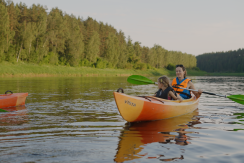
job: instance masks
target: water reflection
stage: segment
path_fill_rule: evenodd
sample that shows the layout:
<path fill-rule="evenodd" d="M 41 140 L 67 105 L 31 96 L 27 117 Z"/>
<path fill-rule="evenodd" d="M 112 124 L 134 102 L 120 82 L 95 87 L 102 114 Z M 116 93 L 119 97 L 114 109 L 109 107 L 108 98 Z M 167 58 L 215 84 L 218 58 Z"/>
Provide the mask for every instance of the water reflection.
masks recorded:
<path fill-rule="evenodd" d="M 27 116 L 27 111 L 26 106 L 19 106 L 17 107 L 11 107 L 5 108 L 3 109 L 7 111 L 8 112 L 4 112 L 0 114 L 0 126 L 7 126 L 18 125 L 22 125 L 22 124 L 27 122 L 28 121 Z"/>
<path fill-rule="evenodd" d="M 14 132 L 20 132 L 29 128 L 28 125 L 23 125 L 26 124 L 28 121 L 28 117 L 27 110 L 25 106 L 20 106 L 16 107 L 12 107 L 4 108 L 7 112 L 4 112 L 0 113 L 0 133 L 1 133 L 0 137 L 1 141 L 2 139 L 1 144 L 3 143 L 3 140 L 7 140 L 14 141 L 12 138 L 15 136 Z"/>
<path fill-rule="evenodd" d="M 167 161 L 194 162 L 205 163 L 206 161 L 213 162 L 241 162 L 244 158 L 243 151 L 244 113 L 244 106 L 227 99 L 204 94 L 200 99 L 198 112 L 171 119 L 159 121 L 127 124 L 119 114 L 112 92 L 121 87 L 124 88 L 126 94 L 133 95 L 153 95 L 157 90 L 157 86 L 153 85 L 140 86 L 129 84 L 126 77 L 48 77 L 46 78 L 4 78 L 0 79 L 0 92 L 4 93 L 7 89 L 16 92 L 29 92 L 25 107 L 9 108 L 9 112 L 6 113 L 0 112 L 0 162 L 105 162 L 138 162 L 154 162 Z M 244 77 L 190 77 L 193 81 L 195 86 L 206 91 L 221 94 L 243 94 L 244 90 Z M 157 81 L 157 77 L 150 77 L 153 81 Z"/>
<path fill-rule="evenodd" d="M 127 123 L 124 129 L 121 133 L 120 140 L 118 146 L 117 153 L 114 160 L 116 162 L 122 162 L 132 160 L 139 159 L 143 157 L 149 159 L 159 159 L 163 161 L 171 161 L 175 159 L 184 159 L 183 155 L 176 157 L 164 159 L 164 157 L 168 157 L 161 154 L 153 157 L 147 156 L 147 152 L 142 151 L 147 144 L 157 143 L 168 144 L 186 145 L 190 144 L 190 137 L 187 136 L 187 133 L 192 133 L 185 130 L 191 128 L 196 124 L 200 123 L 199 118 L 195 117 L 198 115 L 198 110 L 195 110 L 194 112 L 178 117 L 162 120 L 145 122 L 131 123 Z"/>

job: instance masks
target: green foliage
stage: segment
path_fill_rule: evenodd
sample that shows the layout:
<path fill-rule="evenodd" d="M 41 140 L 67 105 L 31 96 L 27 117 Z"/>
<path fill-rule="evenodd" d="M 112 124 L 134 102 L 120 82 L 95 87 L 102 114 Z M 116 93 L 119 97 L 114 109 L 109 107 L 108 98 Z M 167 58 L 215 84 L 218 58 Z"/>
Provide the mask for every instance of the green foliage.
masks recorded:
<path fill-rule="evenodd" d="M 1 2 L 0 4 L 0 61 L 3 61 L 5 58 L 4 52 L 8 49 L 8 43 L 9 27 L 9 18 L 8 14 L 7 9 Z"/>
<path fill-rule="evenodd" d="M 170 63 L 169 63 L 166 68 L 168 68 L 166 69 L 173 71 L 171 70 L 175 70 L 175 65 Z"/>
<path fill-rule="evenodd" d="M 110 33 L 106 41 L 105 53 L 104 56 L 109 63 L 111 63 L 112 67 L 115 67 L 116 66 L 118 62 L 119 50 L 119 44 L 118 39 L 115 34 Z"/>
<path fill-rule="evenodd" d="M 95 67 L 98 68 L 103 69 L 107 67 L 108 62 L 107 61 L 103 61 L 101 58 L 97 58 L 97 62 L 95 63 Z"/>
<path fill-rule="evenodd" d="M 12 63 L 16 63 L 16 59 L 14 55 L 15 54 L 15 50 L 13 46 L 11 46 L 8 51 L 6 55 L 6 56 L 5 60 Z"/>
<path fill-rule="evenodd" d="M 152 66 L 150 64 L 146 64 L 147 68 L 148 69 L 152 69 Z"/>
<path fill-rule="evenodd" d="M 95 30 L 92 35 L 88 41 L 88 43 L 86 47 L 86 58 L 91 62 L 95 62 L 99 52 L 99 46 L 100 44 L 99 39 L 99 35 Z"/>
<path fill-rule="evenodd" d="M 127 45 L 126 49 L 127 47 L 127 52 L 128 62 L 130 63 L 134 63 L 138 62 L 138 57 L 136 57 L 134 47 L 132 43 L 132 41 L 129 36 L 128 40 Z"/>
<path fill-rule="evenodd" d="M 48 55 L 50 56 L 49 61 L 50 64 L 54 65 L 58 65 L 59 60 L 58 59 L 58 55 L 56 53 L 50 52 Z"/>
<path fill-rule="evenodd" d="M 108 68 L 113 68 L 113 64 L 109 62 L 106 64 L 107 69 Z"/>
<path fill-rule="evenodd" d="M 16 5 L 10 1 L 6 4 L 3 0 L 0 4 L 0 61 L 7 61 L 13 63 L 24 61 L 30 63 L 60 65 L 69 65 L 75 67 L 80 66 L 102 68 L 136 69 L 141 70 L 157 68 L 157 69 L 164 68 L 170 63 L 175 64 L 183 64 L 188 68 L 196 67 L 196 58 L 192 55 L 175 51 L 168 51 L 159 45 L 155 45 L 151 48 L 143 46 L 137 41 L 133 43 L 130 37 L 126 38 L 122 31 L 118 31 L 110 25 L 99 22 L 89 17 L 85 20 L 79 17 L 77 18 L 73 15 L 69 15 L 57 8 L 53 8 L 48 13 L 46 7 L 34 4 L 30 7 L 29 7 L 22 3 Z M 239 66 L 238 69 L 242 70 L 243 66 Z"/>
<path fill-rule="evenodd" d="M 79 65 L 83 67 L 92 67 L 92 63 L 86 59 L 84 59 L 80 61 Z"/>
<path fill-rule="evenodd" d="M 47 56 L 45 56 L 41 63 L 41 64 L 45 64 L 58 65 L 59 61 L 58 59 L 58 55 L 52 52 L 49 52 Z"/>
<path fill-rule="evenodd" d="M 67 61 L 65 57 L 60 57 L 59 60 L 59 65 L 62 65 L 63 66 L 67 64 Z"/>
<path fill-rule="evenodd" d="M 70 65 L 74 66 L 78 66 L 79 65 L 79 61 L 83 58 L 84 48 L 83 35 L 80 31 L 81 29 L 77 20 L 73 15 L 70 16 L 66 15 L 68 23 L 68 29 L 67 38 L 65 46 L 66 46 L 65 51 L 65 56 L 68 61 Z"/>
<path fill-rule="evenodd" d="M 134 64 L 133 68 L 136 69 L 143 70 L 147 69 L 147 64 L 143 63 L 138 63 Z"/>
<path fill-rule="evenodd" d="M 201 70 L 197 67 L 193 67 L 192 70 L 199 71 Z"/>
<path fill-rule="evenodd" d="M 94 74 L 100 76 L 115 76 L 131 74 L 139 74 L 148 76 L 157 75 L 159 75 L 158 76 L 163 74 L 168 75 L 169 73 L 165 69 L 149 70 L 139 70 L 129 69 L 131 70 L 123 69 L 101 69 L 89 67 L 75 67 L 63 66 L 59 65 L 59 66 L 52 65 L 27 63 L 27 62 L 20 61 L 17 63 L 13 64 L 9 62 L 5 61 L 3 61 L 0 65 L 0 76 L 11 76 L 13 75 L 17 77 L 20 76 L 39 76 L 37 75 L 44 76 L 42 75 L 55 76 L 93 76 Z"/>
<path fill-rule="evenodd" d="M 133 64 L 129 63 L 128 62 L 125 66 L 125 69 L 132 69 L 133 68 Z"/>
<path fill-rule="evenodd" d="M 197 56 L 197 66 L 202 70 L 213 73 L 240 73 L 244 72 L 244 49 L 238 49 L 238 50 L 223 52 L 207 53 Z"/>

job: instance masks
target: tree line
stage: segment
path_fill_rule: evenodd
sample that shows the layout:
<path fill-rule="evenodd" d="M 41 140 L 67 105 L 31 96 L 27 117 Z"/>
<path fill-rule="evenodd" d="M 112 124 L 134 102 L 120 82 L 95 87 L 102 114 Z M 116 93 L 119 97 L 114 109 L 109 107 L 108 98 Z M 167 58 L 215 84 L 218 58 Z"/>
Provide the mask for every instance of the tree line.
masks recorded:
<path fill-rule="evenodd" d="M 244 49 L 238 49 L 238 50 L 222 52 L 217 52 L 207 53 L 197 56 L 197 66 L 202 70 L 209 72 L 244 72 Z"/>
<path fill-rule="evenodd" d="M 170 64 L 183 64 L 188 68 L 196 67 L 196 57 L 190 54 L 179 52 L 181 51 L 168 51 L 161 46 L 156 44 L 151 48 L 144 46 L 143 47 L 139 41 L 133 42 L 129 36 L 127 39 L 122 31 L 117 31 L 113 26 L 99 22 L 89 17 L 85 20 L 80 17 L 75 17 L 73 14 L 69 15 L 57 8 L 53 8 L 47 13 L 48 9 L 44 6 L 34 4 L 29 8 L 23 3 L 15 4 L 10 0 L 0 0 L 0 61 L 18 62 L 21 61 L 33 63 L 44 64 L 94 67 L 99 68 L 115 68 L 140 69 L 161 68 L 166 67 Z"/>

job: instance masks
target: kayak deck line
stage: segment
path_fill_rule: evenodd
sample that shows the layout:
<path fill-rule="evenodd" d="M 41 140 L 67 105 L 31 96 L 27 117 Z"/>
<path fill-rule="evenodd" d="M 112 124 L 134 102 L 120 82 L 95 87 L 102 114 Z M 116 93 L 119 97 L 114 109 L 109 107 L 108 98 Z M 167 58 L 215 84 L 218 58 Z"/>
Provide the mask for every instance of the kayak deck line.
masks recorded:
<path fill-rule="evenodd" d="M 150 101 L 151 101 L 150 98 L 156 99 L 157 100 L 163 103 L 165 102 L 157 98 L 150 96 L 136 96 L 138 97 L 142 97 L 148 99 Z"/>

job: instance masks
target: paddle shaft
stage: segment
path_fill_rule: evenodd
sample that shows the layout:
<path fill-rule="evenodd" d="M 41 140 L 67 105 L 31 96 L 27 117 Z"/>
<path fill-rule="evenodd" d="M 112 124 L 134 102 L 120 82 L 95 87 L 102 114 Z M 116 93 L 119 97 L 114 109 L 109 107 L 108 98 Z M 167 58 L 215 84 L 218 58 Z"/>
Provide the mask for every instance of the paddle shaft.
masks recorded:
<path fill-rule="evenodd" d="M 213 95 L 221 97 L 226 97 L 224 98 L 228 97 L 225 95 L 221 95 L 213 93 L 203 91 L 202 93 L 209 94 L 209 95 Z M 185 88 L 173 86 L 175 88 L 183 89 L 186 90 L 198 92 L 198 90 L 196 90 Z M 156 81 L 155 84 L 158 84 Z"/>
<path fill-rule="evenodd" d="M 226 95 L 222 95 L 216 94 L 215 93 L 205 92 L 204 91 L 201 93 L 210 94 L 208 95 L 213 95 L 221 97 L 225 97 L 226 99 Z M 198 92 L 198 90 L 196 90 L 185 88 L 180 87 L 176 87 L 174 88 L 185 89 L 186 90 Z M 174 86 L 173 85 L 173 87 L 174 87 Z"/>

